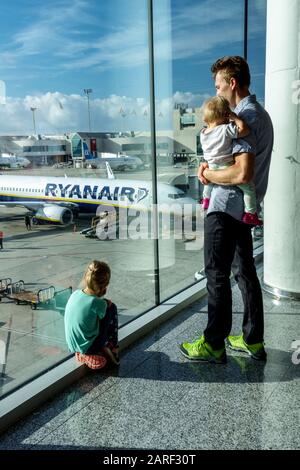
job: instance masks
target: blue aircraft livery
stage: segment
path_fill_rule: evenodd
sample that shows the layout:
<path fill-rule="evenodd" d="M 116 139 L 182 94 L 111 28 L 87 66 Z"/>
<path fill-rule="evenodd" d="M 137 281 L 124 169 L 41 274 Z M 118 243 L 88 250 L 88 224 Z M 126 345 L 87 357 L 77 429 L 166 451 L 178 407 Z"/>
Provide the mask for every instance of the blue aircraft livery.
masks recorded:
<path fill-rule="evenodd" d="M 109 185 L 102 186 L 94 185 L 82 185 L 76 184 L 74 185 L 70 184 L 64 185 L 60 183 L 58 184 L 50 182 L 46 184 L 45 193 L 45 197 L 57 197 L 73 199 L 89 199 L 100 200 L 105 199 L 109 201 L 118 201 L 120 198 L 124 200 L 127 198 L 129 202 L 134 202 L 138 203 L 148 196 L 149 192 L 148 188 L 135 188 L 128 186 L 118 186 L 112 187 Z"/>

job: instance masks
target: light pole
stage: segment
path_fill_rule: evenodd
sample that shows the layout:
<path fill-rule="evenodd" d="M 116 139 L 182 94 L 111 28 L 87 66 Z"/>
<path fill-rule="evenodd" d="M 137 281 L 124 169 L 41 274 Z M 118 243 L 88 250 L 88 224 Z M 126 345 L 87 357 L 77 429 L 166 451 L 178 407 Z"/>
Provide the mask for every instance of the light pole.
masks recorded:
<path fill-rule="evenodd" d="M 35 114 L 34 114 L 37 109 L 36 107 L 31 107 L 30 110 L 32 111 L 33 121 L 34 131 L 34 135 L 36 135 L 36 125 L 35 118 Z"/>
<path fill-rule="evenodd" d="M 89 128 L 89 132 L 91 132 L 91 124 L 90 107 L 90 100 L 89 96 L 93 91 L 90 87 L 89 89 L 85 89 L 83 90 L 86 95 L 87 95 L 88 107 L 88 114 Z"/>

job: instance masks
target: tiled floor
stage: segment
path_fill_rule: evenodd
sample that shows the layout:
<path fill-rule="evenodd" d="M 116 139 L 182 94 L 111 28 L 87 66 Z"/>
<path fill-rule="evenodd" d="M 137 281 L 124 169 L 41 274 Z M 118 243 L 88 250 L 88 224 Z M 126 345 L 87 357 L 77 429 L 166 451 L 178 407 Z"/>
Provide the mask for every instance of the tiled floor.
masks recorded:
<path fill-rule="evenodd" d="M 247 356 L 229 351 L 227 365 L 190 363 L 179 354 L 178 345 L 182 340 L 191 339 L 201 332 L 206 323 L 207 311 L 205 300 L 194 304 L 123 353 L 120 369 L 101 373 L 90 373 L 83 379 L 14 427 L 1 438 L 0 449 L 150 449 L 300 449 L 300 410 L 299 406 L 300 390 L 300 364 L 293 364 L 291 346 L 292 340 L 300 340 L 300 302 L 277 302 L 264 295 L 265 313 L 265 338 L 268 355 L 267 363 L 257 362 Z M 234 287 L 234 312 L 232 333 L 237 335 L 241 331 L 242 313 L 242 303 L 238 288 Z M 300 352 L 293 355 L 294 359 L 300 359 Z"/>

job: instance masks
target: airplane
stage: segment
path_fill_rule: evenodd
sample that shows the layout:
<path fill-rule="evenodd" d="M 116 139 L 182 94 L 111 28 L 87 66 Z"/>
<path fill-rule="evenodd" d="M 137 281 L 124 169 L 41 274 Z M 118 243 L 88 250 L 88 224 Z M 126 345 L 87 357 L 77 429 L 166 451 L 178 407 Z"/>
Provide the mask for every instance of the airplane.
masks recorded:
<path fill-rule="evenodd" d="M 0 158 L 0 167 L 5 168 L 16 169 L 21 168 L 25 168 L 29 166 L 31 162 L 28 159 L 24 157 L 17 156 L 13 154 L 5 153 L 1 153 Z"/>
<path fill-rule="evenodd" d="M 90 152 L 86 143 L 87 142 L 83 142 L 83 151 L 86 162 L 90 165 L 95 168 L 102 168 L 107 161 L 113 170 L 122 171 L 127 169 L 131 170 L 135 170 L 144 168 L 144 164 L 140 158 L 133 156 L 123 155 L 111 157 L 96 157 L 90 153 Z"/>
<path fill-rule="evenodd" d="M 83 213 L 89 213 L 95 215 L 99 206 L 131 209 L 149 211 L 152 207 L 152 181 L 125 180 L 115 179 L 111 168 L 107 178 L 60 177 L 40 176 L 16 176 L 0 175 L 0 206 L 12 207 L 21 206 L 31 211 L 34 223 L 50 223 L 64 225 L 72 224 L 74 214 Z M 194 214 L 198 208 L 195 200 L 186 196 L 183 191 L 169 184 L 157 182 L 159 201 L 165 211 L 171 206 L 171 213 L 182 216 L 183 204 L 190 209 Z"/>

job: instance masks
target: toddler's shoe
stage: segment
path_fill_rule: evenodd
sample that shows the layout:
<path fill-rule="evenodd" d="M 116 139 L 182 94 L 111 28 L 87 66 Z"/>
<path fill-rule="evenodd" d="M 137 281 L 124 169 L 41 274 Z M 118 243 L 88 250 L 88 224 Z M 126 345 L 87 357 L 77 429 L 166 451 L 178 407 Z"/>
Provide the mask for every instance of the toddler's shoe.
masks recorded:
<path fill-rule="evenodd" d="M 258 217 L 257 213 L 251 214 L 253 213 L 246 213 L 248 212 L 244 213 L 242 221 L 247 224 L 255 226 L 259 226 L 263 225 L 263 223 Z"/>
<path fill-rule="evenodd" d="M 85 354 L 78 352 L 75 353 L 76 360 L 84 364 L 91 369 L 100 369 L 104 368 L 107 363 L 107 359 L 104 356 L 98 355 Z"/>
<path fill-rule="evenodd" d="M 205 210 L 207 210 L 209 206 L 210 198 L 203 198 L 202 203 L 202 208 Z"/>

